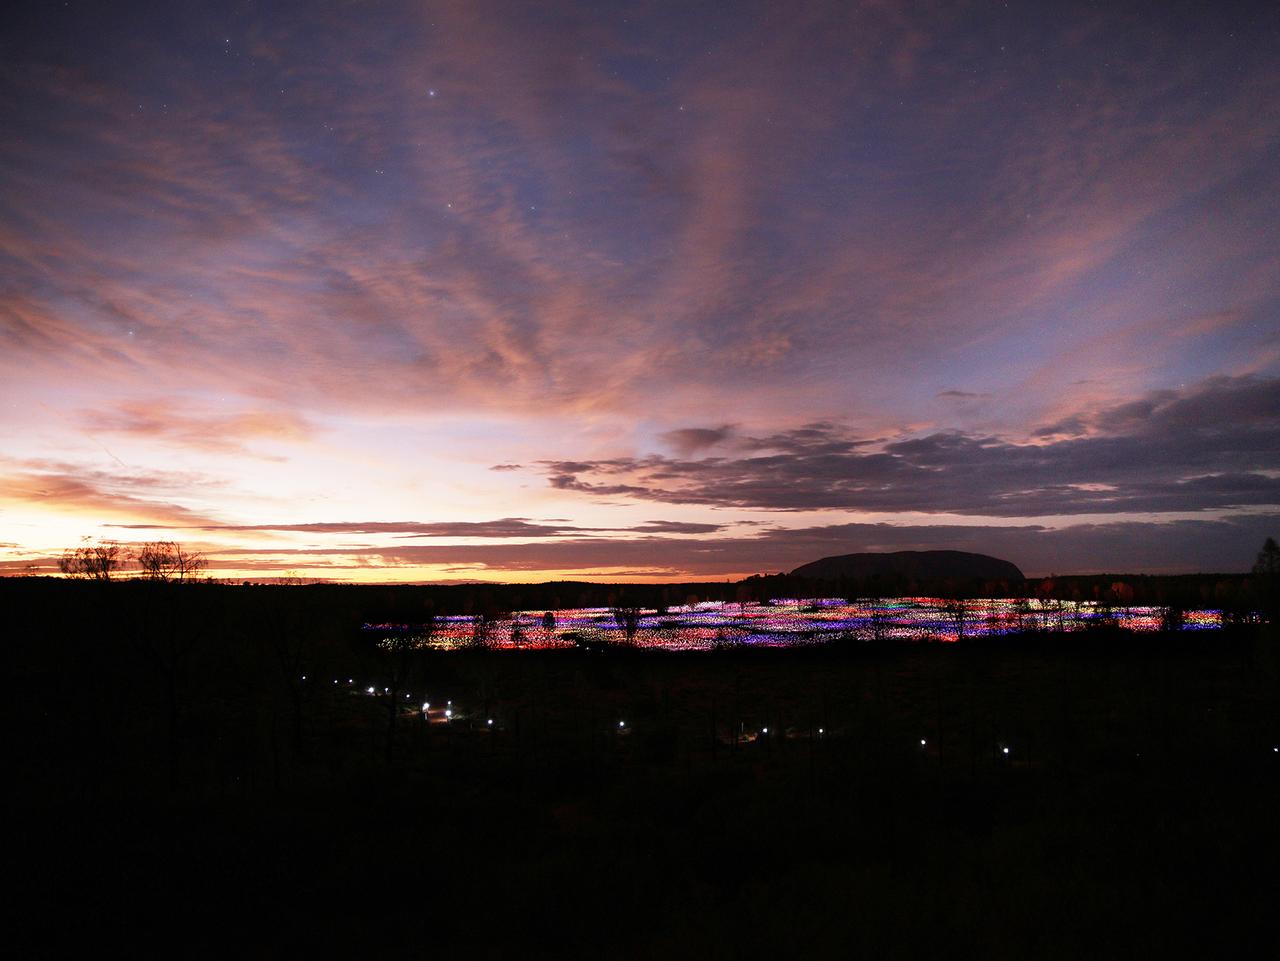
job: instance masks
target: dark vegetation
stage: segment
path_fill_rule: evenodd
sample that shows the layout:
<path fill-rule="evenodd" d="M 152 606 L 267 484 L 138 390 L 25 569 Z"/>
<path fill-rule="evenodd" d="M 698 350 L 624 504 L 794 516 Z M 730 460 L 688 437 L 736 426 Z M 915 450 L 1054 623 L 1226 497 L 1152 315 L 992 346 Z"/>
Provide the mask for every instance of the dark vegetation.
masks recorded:
<path fill-rule="evenodd" d="M 674 654 L 641 650 L 427 653 L 411 643 L 380 650 L 361 623 L 402 619 L 430 632 L 433 613 L 610 604 L 625 627 L 632 607 L 738 594 L 744 585 L 393 588 L 237 586 L 151 581 L 0 580 L 9 658 L 10 853 L 29 940 L 19 957 L 61 956 L 87 939 L 147 957 L 565 958 L 906 957 L 1273 957 L 1280 787 L 1280 662 L 1274 626 L 1138 636 L 1107 629 L 934 644 L 838 643 L 822 649 Z M 1257 607 L 1272 574 L 1252 577 L 1124 579 L 1138 602 L 1203 606 L 1205 591 Z M 812 593 L 796 578 L 753 578 L 745 587 L 762 595 Z M 1088 596 L 1115 583 L 1107 578 L 1054 578 L 1053 590 Z"/>

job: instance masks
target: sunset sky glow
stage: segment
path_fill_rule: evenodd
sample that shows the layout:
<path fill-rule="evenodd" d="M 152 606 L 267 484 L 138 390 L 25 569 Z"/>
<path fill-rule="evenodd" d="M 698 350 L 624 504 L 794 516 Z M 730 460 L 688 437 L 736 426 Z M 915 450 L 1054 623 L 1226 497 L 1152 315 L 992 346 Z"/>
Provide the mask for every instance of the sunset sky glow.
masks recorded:
<path fill-rule="evenodd" d="M 261 579 L 283 574 L 351 581 L 726 579 L 852 551 L 951 548 L 1005 556 L 1028 573 L 1241 571 L 1280 522 L 1280 14 L 1275 4 L 677 3 L 460 3 L 31 3 L 5 26 L 0 58 L 0 573 L 56 570 L 56 555 L 82 538 L 175 539 L 207 553 L 214 576 Z"/>

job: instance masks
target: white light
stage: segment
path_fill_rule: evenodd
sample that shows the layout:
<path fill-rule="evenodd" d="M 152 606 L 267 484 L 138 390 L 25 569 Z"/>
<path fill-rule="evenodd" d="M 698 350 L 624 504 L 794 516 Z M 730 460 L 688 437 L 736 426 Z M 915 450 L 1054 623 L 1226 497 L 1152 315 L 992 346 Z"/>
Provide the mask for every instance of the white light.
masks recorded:
<path fill-rule="evenodd" d="M 424 714 L 428 711 L 430 707 L 429 703 L 424 702 L 422 706 L 422 711 Z"/>
<path fill-rule="evenodd" d="M 926 746 L 926 739 L 921 739 L 920 742 L 921 747 Z"/>
<path fill-rule="evenodd" d="M 763 734 L 767 734 L 769 730 L 767 726 L 762 728 L 762 732 Z"/>
<path fill-rule="evenodd" d="M 375 693 L 375 687 L 371 686 L 367 688 L 367 693 L 371 695 Z"/>
<path fill-rule="evenodd" d="M 625 726 L 625 722 L 621 720 L 617 723 L 619 728 L 624 728 Z"/>
<path fill-rule="evenodd" d="M 348 678 L 347 684 L 351 684 L 353 683 L 353 679 L 352 678 Z"/>
<path fill-rule="evenodd" d="M 307 675 L 302 675 L 302 680 L 305 681 L 307 680 Z"/>
<path fill-rule="evenodd" d="M 1008 755 L 1010 753 L 1010 749 L 1008 747 L 1004 747 L 1003 749 L 1002 747 L 1002 752 L 1004 755 Z"/>
<path fill-rule="evenodd" d="M 491 718 L 487 720 L 487 724 L 491 726 L 493 723 L 493 718 L 492 720 Z"/>
<path fill-rule="evenodd" d="M 824 728 L 821 727 L 817 730 L 820 735 L 824 734 Z"/>
<path fill-rule="evenodd" d="M 446 709 L 444 713 L 446 718 L 451 718 L 452 714 L 453 713 L 451 709 Z"/>

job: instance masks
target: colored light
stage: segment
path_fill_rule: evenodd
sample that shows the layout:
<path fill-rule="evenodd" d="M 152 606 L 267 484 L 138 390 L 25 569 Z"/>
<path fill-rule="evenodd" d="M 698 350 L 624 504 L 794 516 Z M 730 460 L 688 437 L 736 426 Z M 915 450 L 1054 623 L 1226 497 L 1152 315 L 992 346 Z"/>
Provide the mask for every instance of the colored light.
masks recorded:
<path fill-rule="evenodd" d="M 669 650 L 711 650 L 723 646 L 767 648 L 822 645 L 840 637 L 887 638 L 896 641 L 956 640 L 959 632 L 948 601 L 939 598 L 907 597 L 874 599 L 814 598 L 779 598 L 766 603 L 702 602 L 695 605 L 673 605 L 661 613 L 645 609 L 640 633 L 634 638 L 637 646 Z M 1104 615 L 1124 630 L 1145 632 L 1161 630 L 1161 609 L 1154 607 L 1109 607 L 1104 611 L 1093 601 L 1057 602 L 1042 599 L 992 598 L 966 601 L 963 634 L 967 637 L 1002 635 L 1021 630 L 1082 631 L 1098 623 Z M 552 611 L 558 629 L 552 632 L 539 627 L 545 612 L 515 612 L 510 618 L 495 622 L 492 646 L 514 649 L 572 648 L 576 643 L 594 651 L 619 642 L 623 633 L 608 608 L 571 608 Z M 423 646 L 440 650 L 460 649 L 471 645 L 475 619 L 468 615 L 446 615 L 437 619 Z M 1187 611 L 1181 624 L 1184 630 L 1221 628 L 1220 610 Z M 419 635 L 422 625 L 395 623 L 367 623 L 363 629 L 380 632 L 389 641 Z"/>

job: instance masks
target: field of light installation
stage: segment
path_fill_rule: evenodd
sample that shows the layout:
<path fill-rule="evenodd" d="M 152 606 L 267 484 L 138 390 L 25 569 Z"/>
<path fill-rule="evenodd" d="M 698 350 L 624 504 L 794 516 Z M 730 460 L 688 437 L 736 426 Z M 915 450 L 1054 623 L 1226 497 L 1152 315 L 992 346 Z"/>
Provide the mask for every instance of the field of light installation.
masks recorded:
<path fill-rule="evenodd" d="M 741 647 L 794 647 L 829 643 L 838 639 L 953 642 L 960 638 L 1031 632 L 1072 632 L 1104 627 L 1140 632 L 1220 629 L 1223 625 L 1223 611 L 1212 609 L 1182 611 L 1165 607 L 1139 606 L 1117 607 L 1091 602 L 1013 599 L 946 600 L 937 598 L 914 597 L 893 599 L 787 598 L 761 604 L 712 601 L 654 609 L 596 607 L 543 611 L 520 611 L 493 618 L 475 615 L 444 615 L 424 624 L 370 623 L 363 626 L 367 632 L 387 634 L 388 644 L 409 637 L 425 648 L 447 650 L 480 647 L 495 649 L 547 649 L 613 644 L 672 651 L 702 651 Z"/>

